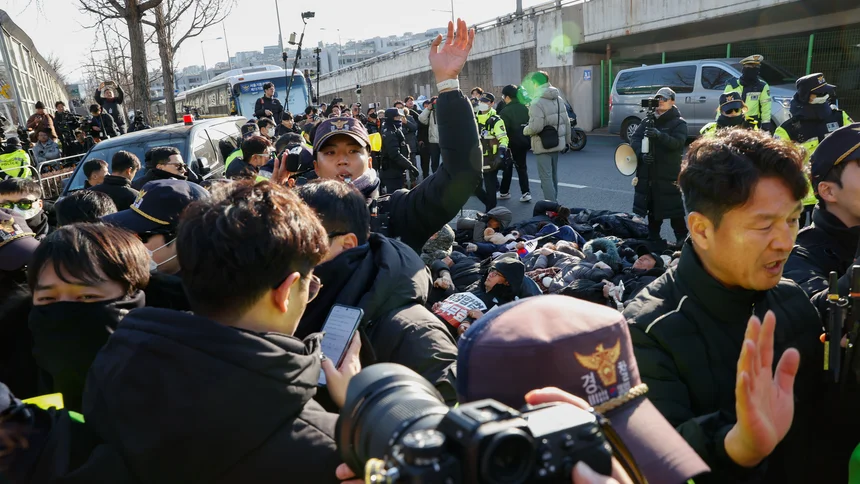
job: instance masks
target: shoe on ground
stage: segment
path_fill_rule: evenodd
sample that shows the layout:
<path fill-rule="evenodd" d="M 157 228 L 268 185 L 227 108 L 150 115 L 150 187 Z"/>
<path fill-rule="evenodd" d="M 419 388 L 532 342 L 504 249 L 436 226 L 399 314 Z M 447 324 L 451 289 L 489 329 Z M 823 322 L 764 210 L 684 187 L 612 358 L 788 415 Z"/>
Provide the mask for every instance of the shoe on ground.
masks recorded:
<path fill-rule="evenodd" d="M 511 198 L 511 197 L 510 193 L 500 193 L 498 197 L 498 199 L 502 200 L 506 200 Z"/>
<path fill-rule="evenodd" d="M 523 194 L 520 199 L 520 202 L 527 202 L 531 201 L 532 198 L 529 192 L 527 192 Z"/>

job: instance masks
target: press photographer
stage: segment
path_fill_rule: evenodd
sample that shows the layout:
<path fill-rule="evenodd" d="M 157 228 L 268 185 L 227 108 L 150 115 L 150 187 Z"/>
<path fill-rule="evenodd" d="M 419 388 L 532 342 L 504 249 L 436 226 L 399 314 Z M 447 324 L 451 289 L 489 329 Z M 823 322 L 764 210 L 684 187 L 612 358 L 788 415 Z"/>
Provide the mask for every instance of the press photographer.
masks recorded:
<path fill-rule="evenodd" d="M 670 219 L 678 248 L 687 237 L 688 232 L 685 221 L 685 212 L 680 190 L 676 185 L 680 171 L 682 154 L 687 135 L 687 124 L 675 104 L 675 92 L 666 86 L 659 90 L 654 98 L 643 100 L 642 105 L 647 114 L 645 121 L 640 124 L 631 138 L 631 145 L 637 154 L 638 160 L 637 174 L 633 181 L 635 189 L 633 210 L 635 214 L 648 217 L 649 239 L 654 245 L 653 250 L 662 250 L 668 244 L 661 238 L 660 231 L 664 219 Z"/>

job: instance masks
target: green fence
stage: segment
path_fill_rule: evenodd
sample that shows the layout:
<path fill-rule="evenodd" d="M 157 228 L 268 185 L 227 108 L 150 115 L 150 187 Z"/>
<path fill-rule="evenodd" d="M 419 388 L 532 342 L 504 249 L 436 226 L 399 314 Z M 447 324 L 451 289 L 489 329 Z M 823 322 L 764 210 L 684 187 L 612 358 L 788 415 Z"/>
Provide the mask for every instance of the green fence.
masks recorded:
<path fill-rule="evenodd" d="M 823 72 L 829 83 L 837 85 L 838 105 L 860 122 L 860 25 L 855 24 L 829 30 L 716 45 L 682 51 L 659 53 L 632 59 L 614 57 L 606 74 L 604 100 L 604 118 L 608 124 L 608 97 L 615 78 L 620 70 L 637 66 L 711 58 L 742 57 L 760 53 L 768 61 L 778 65 L 799 77 L 809 73 Z"/>

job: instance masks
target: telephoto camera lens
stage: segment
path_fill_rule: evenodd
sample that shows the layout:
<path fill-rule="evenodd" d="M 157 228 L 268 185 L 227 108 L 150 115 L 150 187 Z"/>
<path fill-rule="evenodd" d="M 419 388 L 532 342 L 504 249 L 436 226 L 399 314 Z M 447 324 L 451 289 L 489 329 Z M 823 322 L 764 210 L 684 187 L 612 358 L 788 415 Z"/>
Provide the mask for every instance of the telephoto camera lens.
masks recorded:
<path fill-rule="evenodd" d="M 359 476 L 363 476 L 365 465 L 370 458 L 380 458 L 389 454 L 393 445 L 397 445 L 406 434 L 418 430 L 433 430 L 449 411 L 441 396 L 428 381 L 406 367 L 390 363 L 379 363 L 368 367 L 351 379 L 347 392 L 346 401 L 336 425 L 337 444 L 343 461 Z"/>

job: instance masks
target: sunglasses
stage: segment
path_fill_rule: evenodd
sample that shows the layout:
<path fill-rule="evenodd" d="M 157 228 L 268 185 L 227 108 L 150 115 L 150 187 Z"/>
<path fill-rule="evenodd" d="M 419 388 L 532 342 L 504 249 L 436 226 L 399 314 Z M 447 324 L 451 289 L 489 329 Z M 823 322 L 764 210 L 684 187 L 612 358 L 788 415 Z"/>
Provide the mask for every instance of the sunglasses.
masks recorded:
<path fill-rule="evenodd" d="M 740 114 L 742 110 L 738 108 L 735 109 L 727 110 L 724 111 L 724 114 L 729 115 L 735 116 Z"/>
<path fill-rule="evenodd" d="M 661 102 L 664 102 L 669 100 L 665 97 L 661 96 L 655 96 L 655 99 Z"/>
<path fill-rule="evenodd" d="M 323 285 L 317 275 L 311 275 L 309 282 L 308 302 L 313 301 L 318 295 Z M 277 289 L 287 279 L 285 278 L 273 286 L 273 289 Z"/>
<path fill-rule="evenodd" d="M 187 170 L 188 166 L 187 164 L 180 162 L 169 162 L 164 164 L 170 166 L 175 166 L 183 170 Z"/>
<path fill-rule="evenodd" d="M 21 210 L 30 210 L 33 206 L 33 205 L 39 201 L 37 200 L 22 199 L 17 201 L 8 201 L 0 202 L 0 208 L 7 209 L 13 209 L 16 207 Z"/>

